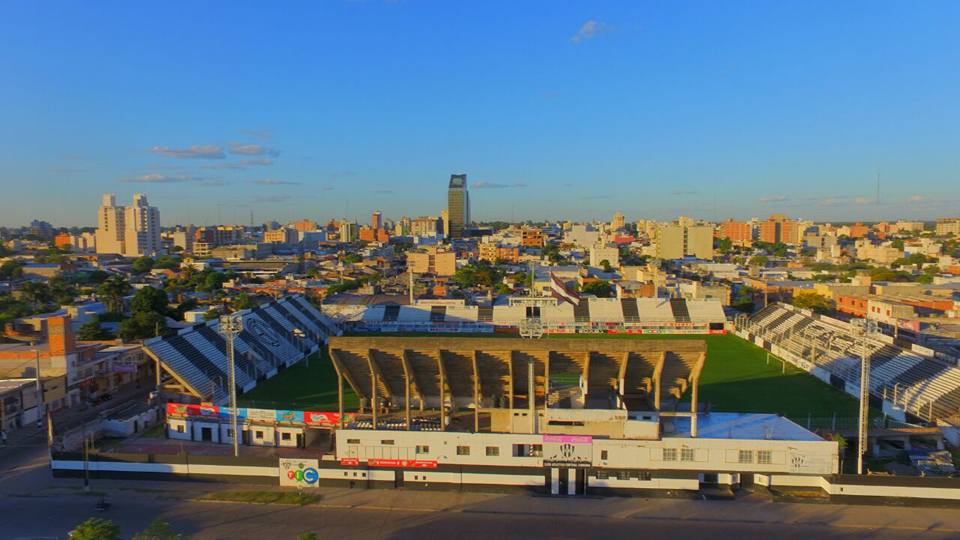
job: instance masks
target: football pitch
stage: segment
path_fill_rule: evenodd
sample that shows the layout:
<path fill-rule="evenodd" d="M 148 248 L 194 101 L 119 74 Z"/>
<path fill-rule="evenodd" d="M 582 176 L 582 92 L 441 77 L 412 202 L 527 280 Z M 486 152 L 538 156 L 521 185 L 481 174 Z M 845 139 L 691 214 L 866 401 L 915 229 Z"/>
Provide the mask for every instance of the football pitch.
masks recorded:
<path fill-rule="evenodd" d="M 768 363 L 766 351 L 734 335 L 635 335 L 576 334 L 551 336 L 547 339 L 576 339 L 591 338 L 614 339 L 701 339 L 707 341 L 708 353 L 700 384 L 700 401 L 709 404 L 713 411 L 775 413 L 799 420 L 809 417 L 818 418 L 853 418 L 857 416 L 857 401 L 845 393 L 788 364 L 784 367 L 782 362 L 771 355 Z M 263 382 L 239 399 L 241 406 L 281 409 L 335 411 L 337 407 L 336 373 L 323 350 L 310 358 L 309 365 L 303 362 L 281 372 L 271 379 Z M 356 410 L 357 400 L 349 386 L 344 383 L 346 410 Z M 492 334 L 490 339 L 503 334 Z"/>

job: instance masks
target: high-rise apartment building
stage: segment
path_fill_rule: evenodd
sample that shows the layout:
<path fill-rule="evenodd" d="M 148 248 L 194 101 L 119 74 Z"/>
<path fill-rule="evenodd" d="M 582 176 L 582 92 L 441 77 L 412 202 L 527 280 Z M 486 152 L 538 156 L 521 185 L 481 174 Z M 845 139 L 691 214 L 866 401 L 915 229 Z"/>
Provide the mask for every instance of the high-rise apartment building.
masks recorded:
<path fill-rule="evenodd" d="M 748 246 L 752 243 L 753 237 L 753 229 L 750 223 L 737 221 L 731 219 L 720 224 L 719 234 L 719 238 L 729 239 L 733 245 L 742 246 Z"/>
<path fill-rule="evenodd" d="M 370 226 L 373 230 L 377 230 L 382 228 L 383 224 L 382 219 L 382 214 L 380 211 L 372 212 Z"/>
<path fill-rule="evenodd" d="M 758 239 L 763 242 L 770 243 L 799 244 L 801 240 L 804 232 L 800 230 L 801 226 L 799 222 L 791 220 L 787 216 L 780 214 L 773 214 L 765 221 L 759 223 L 758 227 Z"/>
<path fill-rule="evenodd" d="M 713 258 L 713 227 L 709 225 L 700 225 L 690 224 L 686 220 L 683 225 L 678 223 L 662 224 L 658 226 L 656 238 L 656 249 L 657 257 L 663 259 L 678 259 L 688 256 L 709 260 Z"/>
<path fill-rule="evenodd" d="M 159 210 L 155 207 L 150 206 L 145 195 L 138 193 L 133 196 L 133 205 L 128 207 L 117 206 L 114 194 L 104 194 L 98 212 L 98 224 L 96 240 L 97 253 L 118 254 L 133 257 L 157 254 L 161 248 Z"/>
<path fill-rule="evenodd" d="M 467 179 L 466 174 L 452 175 L 451 176 L 448 188 L 448 206 L 447 210 L 448 214 L 449 228 L 444 232 L 449 239 L 460 239 L 464 237 L 464 232 L 470 221 L 469 196 L 467 188 Z"/>
<path fill-rule="evenodd" d="M 619 230 L 624 228 L 625 223 L 625 219 L 623 214 L 618 211 L 613 216 L 611 223 L 611 229 L 615 231 Z"/>

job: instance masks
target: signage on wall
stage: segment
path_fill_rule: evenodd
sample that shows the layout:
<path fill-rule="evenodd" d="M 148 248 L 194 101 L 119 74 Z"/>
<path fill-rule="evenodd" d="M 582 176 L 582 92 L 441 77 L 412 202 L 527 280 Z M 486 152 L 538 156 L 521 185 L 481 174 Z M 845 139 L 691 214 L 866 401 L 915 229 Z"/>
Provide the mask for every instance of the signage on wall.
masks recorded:
<path fill-rule="evenodd" d="M 335 412 L 238 408 L 237 418 L 272 423 L 279 423 L 302 424 L 309 426 L 335 427 L 339 425 L 340 414 Z M 176 417 L 201 417 L 227 419 L 231 418 L 231 409 L 227 407 L 221 407 L 211 404 L 198 404 L 166 403 L 166 415 Z M 355 413 L 344 413 L 344 423 L 353 421 Z"/>
<path fill-rule="evenodd" d="M 590 467 L 592 463 L 592 436 L 567 435 L 543 435 L 543 466 L 564 467 Z"/>
<path fill-rule="evenodd" d="M 284 486 L 297 487 L 301 488 L 306 487 L 317 488 L 319 483 L 319 473 L 318 475 L 319 461 L 316 459 L 300 459 L 280 458 L 279 463 L 279 485 Z"/>
<path fill-rule="evenodd" d="M 430 469 L 437 468 L 438 462 L 435 460 L 417 460 L 391 459 L 371 458 L 367 460 L 367 465 L 371 467 L 407 468 L 425 468 Z"/>

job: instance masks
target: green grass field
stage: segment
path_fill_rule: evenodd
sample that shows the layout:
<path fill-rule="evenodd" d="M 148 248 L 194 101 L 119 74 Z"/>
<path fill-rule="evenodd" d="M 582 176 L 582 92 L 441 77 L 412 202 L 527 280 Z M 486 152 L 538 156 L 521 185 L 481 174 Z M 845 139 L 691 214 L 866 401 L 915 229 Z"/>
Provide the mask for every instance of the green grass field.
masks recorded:
<path fill-rule="evenodd" d="M 799 420 L 809 417 L 829 418 L 835 413 L 838 418 L 852 418 L 857 416 L 857 402 L 852 397 L 789 365 L 783 373 L 781 361 L 772 357 L 768 365 L 766 351 L 734 335 L 707 335 L 703 336 L 577 334 L 552 336 L 547 339 L 575 339 L 592 338 L 615 339 L 704 339 L 708 345 L 707 362 L 701 377 L 700 399 L 716 411 L 777 413 Z M 324 351 L 310 359 L 309 367 L 302 363 L 287 369 L 240 398 L 240 405 L 249 407 L 333 411 L 337 406 L 336 374 Z M 345 383 L 345 405 L 348 410 L 355 410 L 357 403 L 356 397 Z"/>

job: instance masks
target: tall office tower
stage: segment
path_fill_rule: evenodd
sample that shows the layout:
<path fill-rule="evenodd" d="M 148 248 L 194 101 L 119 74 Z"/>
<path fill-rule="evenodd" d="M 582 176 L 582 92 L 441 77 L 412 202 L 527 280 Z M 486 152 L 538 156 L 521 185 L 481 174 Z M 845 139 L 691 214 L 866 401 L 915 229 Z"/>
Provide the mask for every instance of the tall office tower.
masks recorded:
<path fill-rule="evenodd" d="M 111 194 L 104 194 L 98 211 L 96 239 L 96 253 L 111 254 L 123 254 L 125 249 L 124 242 L 124 208 L 116 206 L 115 196 Z"/>
<path fill-rule="evenodd" d="M 379 229 L 383 226 L 382 218 L 382 214 L 380 211 L 372 212 L 371 219 L 371 228 L 375 231 Z"/>
<path fill-rule="evenodd" d="M 459 239 L 463 238 L 465 229 L 470 220 L 469 211 L 469 197 L 467 189 L 467 179 L 465 174 L 451 175 L 448 190 L 448 208 L 449 230 L 444 231 L 447 237 L 451 239 Z"/>
<path fill-rule="evenodd" d="M 144 194 L 138 193 L 133 196 L 133 205 L 124 208 L 124 240 L 125 246 L 124 255 L 132 257 L 158 254 L 161 248 L 159 210 L 155 207 L 150 206 Z"/>
<path fill-rule="evenodd" d="M 618 211 L 613 216 L 611 224 L 611 229 L 614 231 L 620 230 L 624 227 L 625 221 L 624 215 Z"/>

